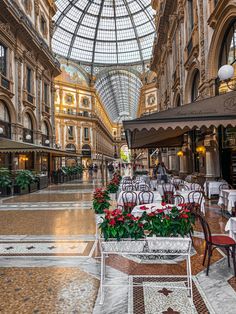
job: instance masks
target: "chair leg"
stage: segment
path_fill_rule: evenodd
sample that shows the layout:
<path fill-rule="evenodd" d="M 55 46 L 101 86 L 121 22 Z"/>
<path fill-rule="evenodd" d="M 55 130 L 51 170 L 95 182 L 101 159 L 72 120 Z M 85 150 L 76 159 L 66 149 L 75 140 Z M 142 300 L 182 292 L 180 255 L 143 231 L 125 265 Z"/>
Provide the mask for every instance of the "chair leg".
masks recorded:
<path fill-rule="evenodd" d="M 210 261 L 212 252 L 211 245 L 208 245 L 208 254 L 207 269 L 206 274 L 208 277 L 210 265 Z"/>
<path fill-rule="evenodd" d="M 235 278 L 236 276 L 236 263 L 235 250 L 235 246 L 232 246 L 232 257 L 233 261 L 234 273 Z"/>
<path fill-rule="evenodd" d="M 207 243 L 205 247 L 203 262 L 202 265 L 204 266 L 206 258 L 208 247 Z"/>
<path fill-rule="evenodd" d="M 229 248 L 230 247 L 226 248 L 227 252 L 228 266 L 229 268 L 230 266 L 230 252 Z"/>

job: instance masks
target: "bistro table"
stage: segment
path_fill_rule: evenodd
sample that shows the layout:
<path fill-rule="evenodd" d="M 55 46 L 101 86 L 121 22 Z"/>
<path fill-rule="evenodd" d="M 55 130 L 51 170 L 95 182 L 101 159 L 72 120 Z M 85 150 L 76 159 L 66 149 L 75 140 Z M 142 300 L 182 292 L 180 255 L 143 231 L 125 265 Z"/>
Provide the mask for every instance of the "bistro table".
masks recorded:
<path fill-rule="evenodd" d="M 141 217 L 143 212 L 146 211 L 148 213 L 150 213 L 156 211 L 158 209 L 162 209 L 167 207 L 165 206 L 163 206 L 161 201 L 159 201 L 157 202 L 148 204 L 140 205 L 135 206 L 132 211 L 131 214 L 136 217 Z M 148 209 L 144 210 L 140 208 L 144 206 Z M 167 205 L 170 206 L 175 206 L 173 205 Z"/>
<path fill-rule="evenodd" d="M 230 189 L 224 189 L 220 191 L 219 201 L 218 202 L 218 206 L 222 207 L 223 205 L 224 207 L 224 209 L 231 213 L 232 213 L 232 208 L 236 207 L 235 206 L 236 198 L 236 190 Z"/>
<path fill-rule="evenodd" d="M 229 231 L 229 236 L 235 240 L 236 240 L 236 217 L 231 217 L 228 221 L 225 227 L 225 231 Z"/>
<path fill-rule="evenodd" d="M 155 204 L 157 202 L 161 202 L 162 200 L 162 198 L 159 192 L 158 191 L 154 191 L 152 192 L 154 195 L 154 200 Z M 118 207 L 119 205 L 123 206 L 124 205 L 123 201 L 123 197 L 122 197 L 124 193 L 126 193 L 125 191 L 121 191 L 118 196 L 117 203 Z M 140 191 L 131 191 L 134 192 L 137 196 L 137 204 L 139 204 L 139 202 L 138 195 L 142 192 Z M 131 202 L 131 199 L 130 200 Z"/>
<path fill-rule="evenodd" d="M 205 195 L 207 195 L 210 200 L 211 196 L 212 195 L 218 195 L 220 194 L 220 190 L 219 189 L 222 184 L 227 184 L 227 182 L 223 180 L 221 181 L 206 181 L 204 184 L 204 189 Z"/>
<path fill-rule="evenodd" d="M 184 191 L 177 190 L 175 194 L 178 195 L 182 196 L 184 199 L 185 203 L 188 203 L 188 196 L 190 192 L 199 192 L 197 191 L 192 190 Z M 202 211 L 205 215 L 205 198 L 204 195 L 202 200 L 201 207 L 201 213 Z M 194 200 L 197 204 L 198 197 L 197 193 L 194 197 Z"/>

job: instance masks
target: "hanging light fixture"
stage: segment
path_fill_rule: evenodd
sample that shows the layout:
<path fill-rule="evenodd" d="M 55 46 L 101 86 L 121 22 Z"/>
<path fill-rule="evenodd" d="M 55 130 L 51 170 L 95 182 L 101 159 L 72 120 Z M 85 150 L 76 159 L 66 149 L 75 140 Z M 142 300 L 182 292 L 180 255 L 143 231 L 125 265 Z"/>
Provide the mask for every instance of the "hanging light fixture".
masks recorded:
<path fill-rule="evenodd" d="M 183 157 L 184 153 L 182 150 L 179 150 L 177 153 L 178 158 L 179 157 Z"/>
<path fill-rule="evenodd" d="M 230 86 L 229 83 L 233 78 L 234 76 L 234 67 L 231 65 L 224 65 L 222 66 L 221 66 L 218 72 L 218 77 L 220 81 L 221 82 L 225 82 L 230 90 L 236 91 L 236 87 L 234 86 Z"/>
<path fill-rule="evenodd" d="M 26 140 L 31 140 L 31 138 L 32 138 L 30 134 L 27 134 L 26 136 Z"/>
<path fill-rule="evenodd" d="M 3 134 L 4 132 L 4 130 L 1 126 L 0 128 L 0 134 Z"/>

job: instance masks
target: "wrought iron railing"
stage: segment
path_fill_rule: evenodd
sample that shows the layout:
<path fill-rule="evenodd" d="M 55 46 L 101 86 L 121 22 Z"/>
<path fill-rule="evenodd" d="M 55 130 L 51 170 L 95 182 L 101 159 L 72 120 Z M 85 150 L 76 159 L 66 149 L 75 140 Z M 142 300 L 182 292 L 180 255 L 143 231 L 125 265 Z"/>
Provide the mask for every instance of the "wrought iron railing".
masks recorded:
<path fill-rule="evenodd" d="M 9 138 L 10 140 L 11 136 L 11 123 L 0 120 L 0 137 Z"/>
<path fill-rule="evenodd" d="M 193 48 L 193 44 L 192 37 L 191 37 L 188 43 L 187 48 L 188 56 L 189 56 Z"/>
<path fill-rule="evenodd" d="M 42 134 L 42 145 L 45 146 L 50 146 L 50 140 L 48 135 Z"/>
<path fill-rule="evenodd" d="M 34 100 L 34 99 L 32 95 L 28 93 L 27 94 L 27 101 L 31 103 L 32 105 Z"/>
<path fill-rule="evenodd" d="M 34 141 L 33 130 L 25 128 L 23 130 L 23 141 L 29 143 L 33 143 Z"/>
<path fill-rule="evenodd" d="M 1 86 L 9 90 L 10 90 L 10 81 L 8 79 L 1 75 Z"/>

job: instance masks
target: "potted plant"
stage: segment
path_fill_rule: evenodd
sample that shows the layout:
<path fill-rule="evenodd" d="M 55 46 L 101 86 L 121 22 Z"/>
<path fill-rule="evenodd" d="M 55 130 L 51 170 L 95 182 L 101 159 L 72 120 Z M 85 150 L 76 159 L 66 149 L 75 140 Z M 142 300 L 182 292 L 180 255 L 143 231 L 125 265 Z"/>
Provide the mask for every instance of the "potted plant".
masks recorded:
<path fill-rule="evenodd" d="M 14 193 L 17 194 L 25 194 L 29 193 L 29 187 L 31 183 L 35 182 L 35 178 L 31 171 L 27 170 L 20 170 L 16 172 L 15 184 L 14 189 Z"/>
<path fill-rule="evenodd" d="M 118 177 L 114 176 L 107 186 L 107 191 L 110 193 L 117 193 L 117 192 L 119 188 L 119 181 Z"/>
<path fill-rule="evenodd" d="M 167 206 L 161 209 L 158 209 L 153 212 L 148 212 L 145 205 L 140 208 L 144 210 L 140 216 L 136 217 L 129 213 L 123 212 L 118 209 L 112 211 L 104 210 L 105 216 L 99 226 L 102 236 L 101 242 L 104 249 L 109 251 L 116 252 L 121 251 L 128 252 L 129 249 L 131 253 L 141 252 L 142 245 L 145 245 L 144 238 L 147 243 L 147 249 L 150 251 L 155 251 L 156 249 L 160 250 L 160 242 L 158 238 L 166 239 L 166 241 L 161 241 L 167 246 L 162 248 L 168 251 L 173 244 L 173 239 L 189 237 L 193 230 L 194 217 L 188 209 L 185 203 L 179 207 L 173 206 L 174 207 Z M 119 240 L 122 244 L 118 244 Z"/>
<path fill-rule="evenodd" d="M 100 214 L 98 215 L 104 214 L 104 210 L 110 208 L 110 202 L 109 192 L 106 190 L 102 188 L 98 188 L 94 191 L 93 198 L 93 208 L 95 212 L 95 214 Z"/>
<path fill-rule="evenodd" d="M 106 250 L 114 252 L 118 251 L 129 252 L 138 252 L 142 251 L 145 243 L 142 241 L 137 241 L 137 240 L 145 238 L 145 232 L 144 225 L 142 217 L 135 217 L 129 213 L 123 212 L 119 208 L 112 211 L 104 210 L 105 216 L 99 226 L 101 233 L 103 237 L 102 241 L 104 245 Z M 130 241 L 120 241 L 123 239 L 130 239 Z"/>
<path fill-rule="evenodd" d="M 38 189 L 42 189 L 48 187 L 48 176 L 43 174 L 42 175 L 38 174 L 37 176 L 36 174 L 37 185 L 38 183 Z"/>
<path fill-rule="evenodd" d="M 6 168 L 0 168 L 0 196 L 7 196 L 11 194 L 11 190 L 12 182 L 10 175 L 10 171 Z"/>

